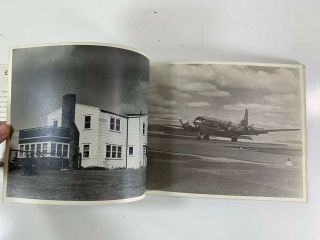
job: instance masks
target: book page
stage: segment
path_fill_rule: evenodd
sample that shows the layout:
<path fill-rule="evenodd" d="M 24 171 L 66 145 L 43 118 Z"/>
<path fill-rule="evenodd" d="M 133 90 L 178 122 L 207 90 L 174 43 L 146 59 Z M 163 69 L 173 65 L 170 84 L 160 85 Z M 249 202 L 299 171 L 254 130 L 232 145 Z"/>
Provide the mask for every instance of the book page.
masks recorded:
<path fill-rule="evenodd" d="M 7 119 L 7 86 L 8 76 L 7 65 L 0 65 L 0 122 L 5 122 Z M 0 161 L 3 161 L 3 159 L 5 144 L 3 143 L 1 144 L 0 145 Z"/>
<path fill-rule="evenodd" d="M 203 62 L 185 63 L 155 64 L 151 66 L 149 108 L 148 158 L 147 188 L 153 192 L 186 196 L 193 194 L 204 196 L 302 201 L 306 201 L 305 152 L 305 94 L 303 74 L 303 67 L 299 65 L 244 63 Z"/>
<path fill-rule="evenodd" d="M 147 105 L 149 69 L 149 61 L 146 56 L 136 51 L 123 47 L 84 43 L 75 45 L 67 44 L 17 48 L 12 50 L 11 106 L 10 119 L 15 131 L 11 139 L 10 157 L 6 173 L 5 200 L 57 204 L 85 204 L 135 201 L 143 198 L 145 192 L 148 109 Z"/>
<path fill-rule="evenodd" d="M 7 117 L 7 80 L 8 76 L 7 65 L 0 65 L 0 121 L 6 121 Z"/>
<path fill-rule="evenodd" d="M 0 122 L 5 122 L 7 119 L 7 84 L 8 78 L 7 65 L 0 65 Z M 5 149 L 5 143 L 1 143 L 0 146 L 0 161 L 1 163 L 4 159 Z M 0 199 L 2 199 L 3 173 L 3 169 L 1 166 L 0 171 Z"/>

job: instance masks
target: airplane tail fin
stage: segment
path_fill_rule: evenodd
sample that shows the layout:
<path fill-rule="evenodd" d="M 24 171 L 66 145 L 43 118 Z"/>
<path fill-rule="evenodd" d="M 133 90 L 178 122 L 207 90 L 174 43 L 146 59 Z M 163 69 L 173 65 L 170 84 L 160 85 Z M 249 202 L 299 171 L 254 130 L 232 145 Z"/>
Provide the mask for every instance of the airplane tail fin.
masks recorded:
<path fill-rule="evenodd" d="M 241 119 L 241 125 L 245 127 L 248 127 L 248 110 L 246 107 L 244 117 L 242 121 Z"/>

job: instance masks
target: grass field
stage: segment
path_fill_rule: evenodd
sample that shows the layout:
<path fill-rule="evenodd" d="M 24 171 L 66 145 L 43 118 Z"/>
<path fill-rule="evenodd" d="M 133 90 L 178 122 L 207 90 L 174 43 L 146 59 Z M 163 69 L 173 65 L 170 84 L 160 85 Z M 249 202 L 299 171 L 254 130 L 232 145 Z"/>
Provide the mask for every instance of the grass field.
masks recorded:
<path fill-rule="evenodd" d="M 39 171 L 39 175 L 26 176 L 20 171 L 9 172 L 7 190 L 7 197 L 49 200 L 65 200 L 74 201 L 79 200 L 86 201 L 109 200 L 121 199 L 135 197 L 142 195 L 145 190 L 145 168 L 138 169 L 104 170 L 69 170 L 61 171 L 57 170 L 43 171 Z"/>

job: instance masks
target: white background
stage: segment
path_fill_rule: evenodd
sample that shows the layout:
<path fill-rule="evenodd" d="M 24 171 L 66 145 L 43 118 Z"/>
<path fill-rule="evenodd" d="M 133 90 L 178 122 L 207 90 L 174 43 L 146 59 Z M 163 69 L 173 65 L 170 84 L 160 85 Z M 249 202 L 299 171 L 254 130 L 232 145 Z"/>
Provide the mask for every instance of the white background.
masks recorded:
<path fill-rule="evenodd" d="M 0 239 L 7 239 L 127 239 L 203 239 L 236 240 L 319 239 L 320 219 L 320 161 L 319 156 L 320 88 L 319 84 L 320 70 L 320 1 L 249 0 L 179 1 L 155 1 L 149 0 L 133 1 L 108 1 L 104 0 L 78 1 L 63 0 L 48 1 L 42 0 L 36 1 L 0 0 L 0 62 L 8 63 L 8 47 L 22 45 L 53 42 L 80 41 L 106 42 L 131 46 L 147 53 L 153 61 L 186 60 L 217 60 L 283 62 L 296 60 L 306 65 L 307 95 L 308 153 L 308 203 L 267 202 L 261 201 L 204 199 L 148 196 L 144 201 L 122 205 L 94 206 L 53 206 L 14 204 L 5 203 L 0 205 Z"/>

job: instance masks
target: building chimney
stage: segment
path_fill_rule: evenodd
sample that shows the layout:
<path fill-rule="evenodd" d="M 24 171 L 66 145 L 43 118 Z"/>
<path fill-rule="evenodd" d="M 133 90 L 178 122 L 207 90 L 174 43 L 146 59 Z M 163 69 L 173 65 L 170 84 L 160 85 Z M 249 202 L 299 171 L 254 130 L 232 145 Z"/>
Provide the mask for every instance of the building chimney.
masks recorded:
<path fill-rule="evenodd" d="M 71 124 L 75 122 L 75 115 L 76 99 L 76 95 L 74 94 L 67 94 L 63 96 L 62 107 L 62 119 L 61 126 L 64 128 L 70 128 Z"/>
<path fill-rule="evenodd" d="M 70 168 L 74 168 L 74 162 L 75 164 L 77 157 L 78 159 L 79 147 L 79 132 L 77 127 L 75 123 L 75 117 L 76 99 L 76 95 L 74 94 L 67 94 L 63 96 L 62 105 L 62 116 L 61 127 L 69 129 L 71 138 L 70 142 L 69 157 L 69 166 Z"/>

